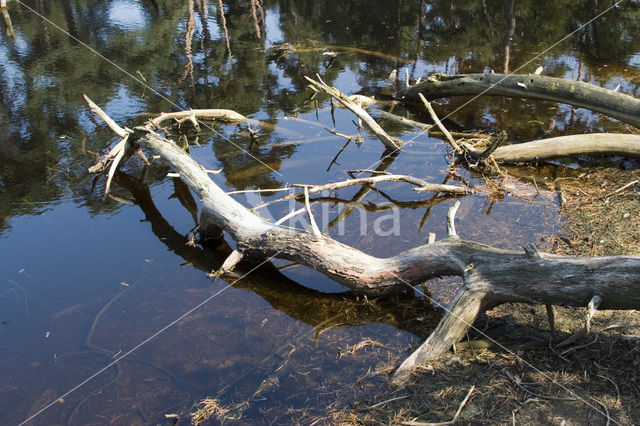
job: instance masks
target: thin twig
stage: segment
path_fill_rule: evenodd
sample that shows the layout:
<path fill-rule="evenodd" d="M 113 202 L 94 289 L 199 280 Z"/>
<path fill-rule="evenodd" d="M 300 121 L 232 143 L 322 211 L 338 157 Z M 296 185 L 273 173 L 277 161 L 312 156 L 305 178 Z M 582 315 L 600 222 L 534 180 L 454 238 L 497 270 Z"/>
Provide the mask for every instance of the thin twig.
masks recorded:
<path fill-rule="evenodd" d="M 397 150 L 402 146 L 402 142 L 389 136 L 371 116 L 359 105 L 361 104 L 355 102 L 335 88 L 327 85 L 318 77 L 319 81 L 317 81 L 305 76 L 312 86 L 323 91 L 333 97 L 345 107 L 350 110 L 369 127 L 370 130 L 374 133 L 387 149 Z"/>
<path fill-rule="evenodd" d="M 372 409 L 380 406 L 386 404 L 386 403 L 404 399 L 411 397 L 413 395 L 406 395 L 402 396 L 389 399 L 386 400 L 375 404 L 369 407 L 368 409 Z"/>
<path fill-rule="evenodd" d="M 96 104 L 89 98 L 83 94 L 85 100 L 90 109 L 104 121 L 119 137 L 124 138 L 130 133 L 121 127 L 112 119 Z"/>
<path fill-rule="evenodd" d="M 515 379 L 509 371 L 506 368 L 502 370 L 512 382 L 526 393 L 535 397 L 548 400 L 572 401 L 580 400 L 577 398 L 569 398 L 555 397 L 538 394 L 531 391 L 523 386 L 519 381 Z"/>
<path fill-rule="evenodd" d="M 613 195 L 622 191 L 640 182 L 640 180 L 635 180 L 633 181 L 628 183 L 614 191 L 610 194 L 608 195 Z"/>
<path fill-rule="evenodd" d="M 232 191 L 225 193 L 228 195 L 234 194 L 251 193 L 257 193 L 274 192 L 278 192 L 289 191 L 292 189 L 289 187 L 282 187 L 284 188 L 266 189 L 258 189 L 240 190 Z"/>
<path fill-rule="evenodd" d="M 598 375 L 596 376 L 607 380 L 611 383 L 612 383 L 615 388 L 616 392 L 616 398 L 615 405 L 617 406 L 620 402 L 620 393 L 619 388 L 615 381 L 614 381 L 603 373 L 603 375 Z"/>
<path fill-rule="evenodd" d="M 300 184 L 293 184 L 292 187 L 307 187 L 310 194 L 321 192 L 327 190 L 333 190 L 355 185 L 374 185 L 379 182 L 394 181 L 403 181 L 417 186 L 414 190 L 419 192 L 426 191 L 445 192 L 457 194 L 468 194 L 472 192 L 469 188 L 461 186 L 441 184 L 434 184 L 412 176 L 402 175 L 381 175 L 368 177 L 352 179 L 344 181 L 315 186 Z M 284 201 L 289 199 L 302 197 L 303 191 L 287 195 L 276 200 L 271 200 L 253 208 L 252 210 L 256 210 L 274 203 Z"/>
<path fill-rule="evenodd" d="M 417 93 L 427 109 L 431 117 L 440 130 L 441 130 L 447 139 L 458 154 L 463 154 L 464 152 L 460 146 L 456 142 L 451 134 L 440 121 L 431 105 L 427 100 L 421 93 Z"/>
<path fill-rule="evenodd" d="M 312 214 L 309 202 L 309 190 L 307 186 L 305 186 L 304 190 L 305 202 L 305 206 L 310 222 L 311 227 L 314 234 L 318 237 L 322 237 L 322 234 L 319 229 Z"/>
<path fill-rule="evenodd" d="M 455 424 L 464 407 L 467 403 L 470 397 L 475 389 L 475 385 L 472 385 L 467 394 L 463 400 L 460 404 L 454 416 L 450 421 L 442 422 L 417 422 L 413 421 L 400 423 L 403 425 L 410 426 L 446 426 Z"/>
<path fill-rule="evenodd" d="M 591 399 L 600 405 L 605 410 L 606 416 L 606 421 L 605 426 L 609 426 L 611 421 L 611 419 L 608 407 L 605 404 L 593 397 L 591 397 Z"/>
<path fill-rule="evenodd" d="M 277 225 L 279 225 L 283 223 L 287 220 L 299 214 L 303 213 L 306 209 L 307 208 L 300 208 L 302 209 L 295 210 L 286 215 L 274 223 Z"/>

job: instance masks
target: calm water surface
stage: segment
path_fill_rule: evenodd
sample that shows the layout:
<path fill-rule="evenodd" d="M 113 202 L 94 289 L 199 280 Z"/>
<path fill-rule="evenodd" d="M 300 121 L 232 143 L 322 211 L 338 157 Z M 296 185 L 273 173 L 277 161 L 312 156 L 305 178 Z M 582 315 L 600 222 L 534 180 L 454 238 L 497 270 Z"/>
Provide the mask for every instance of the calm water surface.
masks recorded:
<path fill-rule="evenodd" d="M 318 184 L 345 179 L 345 170 L 376 167 L 441 183 L 446 176 L 448 152 L 441 140 L 386 120 L 380 122 L 397 137 L 412 142 L 398 155 L 379 164 L 384 147 L 364 131 L 361 147 L 351 142 L 332 165 L 345 140 L 326 131 L 324 126 L 355 135 L 354 116 L 308 91 L 304 77 L 317 74 L 347 94 L 373 95 L 383 100 L 403 85 L 387 79 L 393 70 L 414 80 L 431 72 L 533 71 L 543 65 L 545 74 L 580 80 L 638 95 L 640 68 L 638 3 L 626 1 L 531 63 L 525 63 L 614 2 L 610 1 L 509 2 L 441 1 L 264 1 L 254 20 L 250 1 L 224 1 L 225 30 L 217 2 L 202 0 L 29 0 L 7 3 L 14 35 L 3 32 L 0 38 L 0 407 L 3 424 L 18 424 L 107 366 L 112 360 L 145 342 L 118 364 L 103 371 L 35 417 L 32 424 L 171 424 L 164 414 L 178 414 L 185 425 L 195 403 L 206 397 L 216 398 L 241 423 L 287 423 L 324 415 L 326 408 L 349 403 L 366 387 L 352 385 L 368 371 L 393 366 L 414 343 L 428 334 L 440 314 L 421 296 L 373 302 L 352 297 L 339 285 L 313 271 L 277 261 L 238 280 L 249 268 L 214 282 L 207 276 L 233 250 L 233 240 L 216 247 L 184 245 L 197 215 L 187 190 L 166 175 L 169 170 L 156 162 L 146 171 L 133 160 L 116 177 L 111 197 L 102 200 L 103 178 L 92 191 L 93 179 L 86 171 L 115 139 L 111 131 L 91 115 L 80 99 L 85 92 L 121 125 L 140 125 L 153 113 L 192 108 L 230 108 L 263 123 L 254 140 L 244 126 L 207 126 L 196 140 L 190 132 L 191 154 L 209 169 L 223 169 L 212 178 L 225 189 L 278 188 L 294 183 Z M 444 237 L 446 211 L 454 200 L 417 194 L 404 184 L 386 184 L 378 192 L 356 187 L 322 195 L 333 202 L 313 204 L 321 225 L 336 238 L 375 255 L 387 256 L 423 243 L 430 231 Z M 465 196 L 457 218 L 458 232 L 465 238 L 509 248 L 543 240 L 561 227 L 554 193 L 546 191 L 545 181 L 571 174 L 573 164 L 559 162 L 536 172 L 507 169 L 512 194 Z M 445 120 L 450 129 L 507 130 L 515 141 L 560 134 L 625 128 L 587 111 L 549 103 L 490 98 L 476 100 Z M 376 107 L 425 121 L 424 113 L 384 103 Z M 469 99 L 449 99 L 435 103 L 442 117 Z M 278 219 L 294 206 L 279 202 L 260 212 Z M 237 194 L 238 201 L 252 206 L 275 195 Z M 483 175 L 460 168 L 460 177 L 484 188 Z M 157 336 L 157 332 L 217 292 L 217 296 Z M 351 354 L 346 349 L 367 338 L 380 342 Z M 453 291 L 445 286 L 432 286 L 433 295 L 446 300 Z M 613 160 L 616 167 L 637 167 L 634 163 Z M 397 234 L 389 229 L 393 218 L 401 224 Z M 347 208 L 353 214 L 330 225 Z"/>

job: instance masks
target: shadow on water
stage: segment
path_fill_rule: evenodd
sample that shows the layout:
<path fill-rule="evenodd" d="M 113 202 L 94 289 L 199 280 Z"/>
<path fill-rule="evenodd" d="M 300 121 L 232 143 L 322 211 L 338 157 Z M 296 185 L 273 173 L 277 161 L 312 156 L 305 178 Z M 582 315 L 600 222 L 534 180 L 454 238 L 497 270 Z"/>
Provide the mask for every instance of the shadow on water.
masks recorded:
<path fill-rule="evenodd" d="M 260 296 L 274 308 L 297 320 L 314 327 L 319 334 L 325 329 L 340 327 L 351 327 L 375 323 L 385 324 L 411 333 L 421 337 L 428 335 L 440 319 L 440 313 L 424 298 L 411 295 L 400 296 L 391 300 L 382 299 L 369 301 L 348 292 L 338 293 L 325 293 L 311 289 L 286 277 L 271 263 L 267 263 L 254 270 L 258 265 L 244 261 L 238 264 L 232 273 L 224 274 L 221 278 L 234 288 L 250 291 Z M 193 267 L 208 273 L 218 270 L 224 261 L 231 254 L 232 249 L 223 239 L 204 241 L 202 246 L 186 244 L 188 237 L 177 232 L 164 218 L 154 203 L 148 186 L 130 175 L 120 172 L 115 176 L 114 181 L 130 192 L 133 196 L 138 207 L 144 212 L 146 221 L 150 222 L 152 231 L 167 248 L 178 255 Z M 424 319 L 416 321 L 419 316 Z"/>
<path fill-rule="evenodd" d="M 223 169 L 214 179 L 226 190 L 284 187 L 292 183 L 319 184 L 346 179 L 348 170 L 370 168 L 383 172 L 414 175 L 433 182 L 456 181 L 472 184 L 480 193 L 463 198 L 457 217 L 458 232 L 467 239 L 512 249 L 554 233 L 560 226 L 556 182 L 579 174 L 576 166 L 638 167 L 633 161 L 581 158 L 532 169 L 503 167 L 504 177 L 477 168 L 449 170 L 450 154 L 438 138 L 382 118 L 383 127 L 408 143 L 404 150 L 390 156 L 370 134 L 358 131 L 352 115 L 309 91 L 304 77 L 317 74 L 347 94 L 358 93 L 388 100 L 408 76 L 413 81 L 432 72 L 462 73 L 514 70 L 614 2 L 610 1 L 513 2 L 435 1 L 296 1 L 124 0 L 9 1 L 2 13 L 0 44 L 0 264 L 0 406 L 4 423 L 19 423 L 136 346 L 146 343 L 35 418 L 34 424 L 120 423 L 125 424 L 172 423 L 163 415 L 176 413 L 184 423 L 196 402 L 206 397 L 217 398 L 241 423 L 284 422 L 322 413 L 337 400 L 349 401 L 364 375 L 388 371 L 409 349 L 413 340 L 428 335 L 441 315 L 424 298 L 411 293 L 384 300 L 361 299 L 307 268 L 272 262 L 252 271 L 255 264 L 246 263 L 214 282 L 206 275 L 218 268 L 235 247 L 223 238 L 201 244 L 185 244 L 198 216 L 198 204 L 179 179 L 166 179 L 167 168 L 155 164 L 143 173 L 132 164 L 116 175 L 112 198 L 102 199 L 86 170 L 113 141 L 113 134 L 88 112 L 79 94 L 86 93 L 121 125 L 134 127 L 158 112 L 192 108 L 229 108 L 262 123 L 251 128 L 211 124 L 189 142 L 193 157 L 208 169 Z M 404 184 L 388 184 L 374 188 L 366 186 L 319 194 L 312 202 L 328 235 L 377 256 L 387 256 L 424 243 L 430 231 L 442 238 L 451 197 L 431 194 L 419 196 Z M 585 81 L 638 96 L 640 21 L 636 4 L 627 1 L 520 71 L 530 72 L 543 65 L 545 74 Z M 509 99 L 460 98 L 437 101 L 435 107 L 451 130 L 507 131 L 513 141 L 572 133 L 626 129 L 614 121 L 565 105 Z M 384 102 L 378 108 L 425 122 L 430 120 L 423 110 Z M 446 301 L 453 292 L 452 283 L 425 285 L 432 296 Z M 275 203 L 259 213 L 281 218 L 299 204 Z M 394 213 L 401 226 L 397 234 L 375 226 Z M 213 299 L 153 339 L 147 339 L 217 292 Z M 249 205 L 274 200 L 280 195 L 238 196 Z M 364 144 L 347 143 L 324 128 L 363 138 Z M 103 56 L 90 53 L 83 42 Z M 388 80 L 395 69 L 399 79 Z"/>

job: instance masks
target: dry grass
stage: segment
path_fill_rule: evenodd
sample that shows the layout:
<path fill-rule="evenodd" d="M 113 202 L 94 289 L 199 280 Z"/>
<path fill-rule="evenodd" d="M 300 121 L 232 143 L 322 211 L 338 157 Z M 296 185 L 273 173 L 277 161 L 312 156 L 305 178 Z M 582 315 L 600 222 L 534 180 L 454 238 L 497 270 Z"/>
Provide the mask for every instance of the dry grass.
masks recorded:
<path fill-rule="evenodd" d="M 457 420 L 457 424 L 640 424 L 640 369 L 640 315 L 634 311 L 613 311 L 597 312 L 592 322 L 592 333 L 581 337 L 565 347 L 552 346 L 544 306 L 506 304 L 494 309 L 478 320 L 476 326 L 504 347 L 494 347 L 489 350 L 460 352 L 443 357 L 422 368 L 405 386 L 397 387 L 378 383 L 372 387 L 363 386 L 350 403 L 336 404 L 325 421 L 334 424 L 412 424 L 450 421 L 472 385 L 476 389 Z M 640 254 L 640 170 L 597 169 L 571 178 L 557 179 L 556 186 L 564 201 L 562 212 L 565 223 L 561 235 L 549 237 L 548 242 L 553 251 L 559 254 L 588 255 Z M 557 335 L 554 344 L 567 338 L 583 327 L 585 310 L 555 307 Z M 486 337 L 472 332 L 470 338 Z"/>
<path fill-rule="evenodd" d="M 198 405 L 199 409 L 195 412 L 191 414 L 191 420 L 193 425 L 198 426 L 213 416 L 219 419 L 229 412 L 229 409 L 219 404 L 219 401 L 215 399 L 210 399 L 208 398 L 201 401 Z"/>
<path fill-rule="evenodd" d="M 564 215 L 567 220 L 565 228 L 566 247 L 559 245 L 556 250 L 566 254 L 599 256 L 617 254 L 640 255 L 640 231 L 639 227 L 640 209 L 640 170 L 627 171 L 607 169 L 602 169 L 584 175 L 578 178 L 559 181 L 560 189 L 567 200 Z"/>

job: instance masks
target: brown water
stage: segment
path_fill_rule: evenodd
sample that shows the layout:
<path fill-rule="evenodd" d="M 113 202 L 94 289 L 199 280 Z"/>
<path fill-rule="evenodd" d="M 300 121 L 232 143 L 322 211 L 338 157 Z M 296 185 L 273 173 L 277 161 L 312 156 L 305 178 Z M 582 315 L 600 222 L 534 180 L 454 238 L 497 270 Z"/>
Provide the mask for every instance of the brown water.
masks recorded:
<path fill-rule="evenodd" d="M 286 423 L 323 415 L 329 406 L 345 405 L 364 389 L 353 384 L 370 370 L 391 366 L 432 329 L 440 314 L 420 295 L 399 300 L 369 301 L 354 297 L 333 281 L 301 266 L 279 270 L 280 260 L 237 281 L 249 269 L 213 283 L 206 273 L 218 267 L 234 246 L 186 247 L 185 236 L 195 224 L 184 189 L 166 176 L 168 168 L 155 163 L 141 182 L 142 168 L 132 162 L 116 178 L 112 198 L 102 199 L 103 179 L 92 192 L 92 177 L 85 171 L 115 138 L 109 129 L 95 121 L 79 97 L 85 92 L 121 125 L 136 126 L 148 118 L 147 113 L 193 108 L 229 108 L 269 125 L 260 126 L 257 141 L 237 126 L 212 126 L 190 141 L 192 155 L 209 169 L 223 169 L 213 180 L 226 189 L 277 188 L 294 183 L 318 184 L 345 179 L 345 170 L 373 167 L 441 182 L 448 167 L 447 148 L 440 140 L 382 119 L 384 128 L 409 143 L 398 156 L 380 163 L 384 147 L 366 132 L 361 147 L 351 142 L 333 165 L 332 161 L 346 141 L 327 132 L 325 126 L 347 134 L 358 133 L 348 110 L 332 110 L 324 98 L 313 99 L 303 77 L 317 74 L 347 94 L 359 93 L 384 98 L 403 85 L 387 80 L 394 68 L 403 81 L 406 70 L 412 81 L 431 72 L 513 71 L 545 51 L 518 72 L 531 72 L 543 65 L 545 74 L 580 80 L 638 95 L 640 68 L 638 3 L 625 1 L 556 47 L 544 50 L 611 5 L 611 1 L 510 2 L 440 1 L 264 1 L 264 22 L 256 28 L 249 1 L 223 1 L 229 44 L 227 49 L 218 2 L 170 0 L 77 0 L 11 2 L 7 9 L 16 35 L 0 36 L 0 367 L 0 411 L 2 424 L 17 424 L 37 413 L 32 424 L 171 424 L 164 414 L 178 414 L 184 424 L 195 403 L 206 397 L 217 398 L 240 423 Z M 444 238 L 446 211 L 454 200 L 417 194 L 404 184 L 386 184 L 377 192 L 355 187 L 321 195 L 335 200 L 313 205 L 321 226 L 336 238 L 375 255 L 388 256 L 423 243 L 430 231 Z M 556 232 L 559 225 L 557 201 L 545 184 L 594 159 L 577 159 L 548 165 L 533 175 L 531 169 L 509 170 L 510 194 L 464 196 L 457 218 L 458 233 L 464 238 L 513 249 Z M 473 101 L 445 120 L 450 129 L 507 130 L 513 139 L 621 128 L 618 124 L 584 110 L 543 102 L 488 98 Z M 469 99 L 448 99 L 435 104 L 441 117 L 456 109 Z M 295 205 L 282 202 L 260 212 L 278 219 Z M 461 169 L 457 172 L 477 186 L 486 186 L 482 173 Z M 238 194 L 239 201 L 252 206 L 277 196 Z M 349 354 L 346 350 L 367 337 L 381 343 Z M 424 114 L 395 106 L 395 113 L 426 121 Z M 599 160 L 615 167 L 638 167 L 633 161 Z M 215 297 L 161 333 L 165 327 L 219 291 Z M 446 299 L 452 290 L 436 285 L 432 295 Z M 136 348 L 122 361 L 96 375 L 115 358 Z M 355 208 L 350 216 L 327 227 L 347 208 Z"/>

